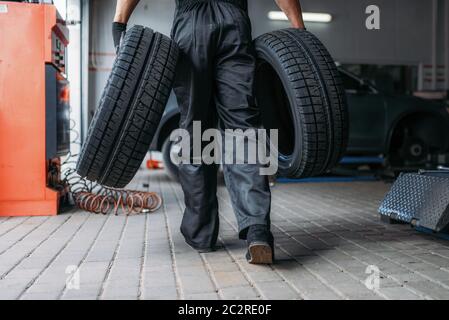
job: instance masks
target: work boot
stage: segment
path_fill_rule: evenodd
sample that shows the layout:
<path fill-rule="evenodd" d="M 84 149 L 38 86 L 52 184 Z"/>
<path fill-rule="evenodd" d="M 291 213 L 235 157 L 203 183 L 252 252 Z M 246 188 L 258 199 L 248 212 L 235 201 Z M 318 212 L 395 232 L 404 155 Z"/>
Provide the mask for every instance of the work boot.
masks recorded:
<path fill-rule="evenodd" d="M 251 264 L 274 264 L 274 238 L 267 225 L 255 225 L 250 227 L 249 226 L 247 237 L 248 251 L 246 255 L 247 261 Z"/>

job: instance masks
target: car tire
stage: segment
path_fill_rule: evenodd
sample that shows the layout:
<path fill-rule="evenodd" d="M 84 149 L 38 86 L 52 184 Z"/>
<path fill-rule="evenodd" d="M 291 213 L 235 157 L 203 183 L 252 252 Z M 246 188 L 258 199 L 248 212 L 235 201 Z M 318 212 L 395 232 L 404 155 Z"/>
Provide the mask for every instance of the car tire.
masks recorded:
<path fill-rule="evenodd" d="M 95 113 L 79 158 L 77 166 L 77 173 L 81 176 L 106 186 L 117 188 L 123 188 L 132 180 L 140 166 L 149 148 L 150 144 L 159 124 L 171 91 L 174 78 L 178 54 L 178 48 L 170 38 L 141 26 L 133 26 L 125 35 L 105 88 L 98 108 Z"/>
<path fill-rule="evenodd" d="M 447 129 L 446 120 L 438 115 L 418 113 L 409 115 L 397 123 L 391 130 L 392 133 L 389 145 L 389 150 L 386 156 L 388 160 L 389 165 L 396 169 L 411 168 L 416 168 L 426 166 L 436 166 L 439 162 L 434 160 L 435 156 L 446 153 L 448 148 Z"/>
<path fill-rule="evenodd" d="M 168 136 L 165 140 L 163 144 L 161 152 L 162 152 L 162 156 L 164 165 L 166 172 L 172 181 L 179 181 L 179 167 L 172 161 L 171 157 L 172 149 L 174 142 L 170 140 L 170 136 Z"/>
<path fill-rule="evenodd" d="M 285 29 L 262 35 L 255 40 L 255 47 L 258 61 L 256 72 L 256 100 L 261 112 L 262 124 L 267 129 L 279 129 L 279 175 L 290 178 L 300 178 L 319 175 L 328 171 L 338 163 L 346 149 L 349 131 L 348 112 L 344 88 L 334 61 L 325 47 L 314 35 L 307 31 L 295 29 Z"/>

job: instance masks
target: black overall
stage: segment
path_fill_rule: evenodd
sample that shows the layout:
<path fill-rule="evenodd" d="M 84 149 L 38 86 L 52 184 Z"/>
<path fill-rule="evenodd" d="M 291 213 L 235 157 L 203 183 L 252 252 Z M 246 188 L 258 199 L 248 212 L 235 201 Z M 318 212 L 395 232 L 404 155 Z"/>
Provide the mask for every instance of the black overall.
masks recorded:
<path fill-rule="evenodd" d="M 218 127 L 222 130 L 227 129 L 250 129 L 259 127 L 259 112 L 254 103 L 253 90 L 256 63 L 252 43 L 251 25 L 247 12 L 247 0 L 177 0 L 177 9 L 173 26 L 172 37 L 180 47 L 181 55 L 174 87 L 181 113 L 180 127 L 192 133 L 193 121 L 201 121 L 202 130 Z M 219 228 L 217 192 L 217 165 L 207 165 L 181 164 L 179 174 L 185 197 L 186 208 L 180 230 L 189 244 L 196 249 L 212 249 L 216 244 Z M 225 181 L 237 219 L 241 239 L 246 239 L 247 228 L 252 225 L 269 225 L 271 198 L 268 178 L 259 174 L 260 165 L 238 164 L 240 165 L 223 165 Z"/>

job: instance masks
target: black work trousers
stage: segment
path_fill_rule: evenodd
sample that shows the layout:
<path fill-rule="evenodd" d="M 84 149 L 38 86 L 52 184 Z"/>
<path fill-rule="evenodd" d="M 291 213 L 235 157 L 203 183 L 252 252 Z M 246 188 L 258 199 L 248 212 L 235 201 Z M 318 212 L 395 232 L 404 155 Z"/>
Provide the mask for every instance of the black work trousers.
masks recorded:
<path fill-rule="evenodd" d="M 248 15 L 243 9 L 227 1 L 214 0 L 196 3 L 187 10 L 176 12 L 171 38 L 179 45 L 181 54 L 174 87 L 181 113 L 180 127 L 192 134 L 194 121 L 200 121 L 203 131 L 210 128 L 252 130 L 259 125 L 259 111 L 254 102 L 253 89 L 256 62 L 252 42 L 251 27 Z M 180 180 L 185 196 L 185 209 L 181 230 L 188 244 L 197 249 L 212 249 L 216 244 L 219 228 L 219 219 L 217 195 L 217 165 L 181 163 L 179 173 Z M 270 225 L 271 194 L 267 177 L 260 175 L 260 164 L 234 164 L 224 166 L 224 177 L 238 223 L 240 239 L 246 239 L 247 228 L 252 225 Z"/>

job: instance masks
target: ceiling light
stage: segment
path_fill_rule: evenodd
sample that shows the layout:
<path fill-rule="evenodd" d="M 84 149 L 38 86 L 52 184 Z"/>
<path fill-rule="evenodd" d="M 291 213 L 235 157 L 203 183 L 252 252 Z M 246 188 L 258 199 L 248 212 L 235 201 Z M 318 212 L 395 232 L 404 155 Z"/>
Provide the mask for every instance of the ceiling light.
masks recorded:
<path fill-rule="evenodd" d="M 315 22 L 328 23 L 332 21 L 332 16 L 331 14 L 323 13 L 318 13 L 304 12 L 303 15 L 303 20 L 306 22 Z M 287 21 L 288 21 L 288 19 L 284 12 L 280 11 L 271 11 L 267 13 L 270 20 Z"/>

